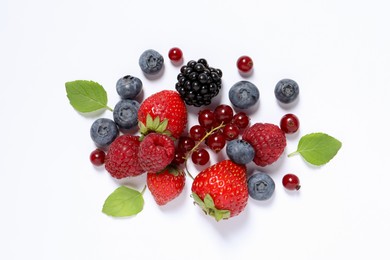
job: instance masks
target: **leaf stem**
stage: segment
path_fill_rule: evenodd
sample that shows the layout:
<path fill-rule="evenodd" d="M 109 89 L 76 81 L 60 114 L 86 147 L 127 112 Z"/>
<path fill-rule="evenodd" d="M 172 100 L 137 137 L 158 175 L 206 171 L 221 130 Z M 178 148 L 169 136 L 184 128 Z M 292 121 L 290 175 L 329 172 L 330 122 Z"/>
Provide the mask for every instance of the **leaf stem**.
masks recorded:
<path fill-rule="evenodd" d="M 147 186 L 145 184 L 141 192 L 142 196 L 143 195 L 145 191 Z"/>
<path fill-rule="evenodd" d="M 287 155 L 287 157 L 291 157 L 295 155 L 299 154 L 299 151 L 294 151 L 296 152 L 293 152 Z"/>
<path fill-rule="evenodd" d="M 107 109 L 112 112 L 113 112 L 113 109 L 111 107 L 107 106 L 106 105 L 106 109 Z"/>

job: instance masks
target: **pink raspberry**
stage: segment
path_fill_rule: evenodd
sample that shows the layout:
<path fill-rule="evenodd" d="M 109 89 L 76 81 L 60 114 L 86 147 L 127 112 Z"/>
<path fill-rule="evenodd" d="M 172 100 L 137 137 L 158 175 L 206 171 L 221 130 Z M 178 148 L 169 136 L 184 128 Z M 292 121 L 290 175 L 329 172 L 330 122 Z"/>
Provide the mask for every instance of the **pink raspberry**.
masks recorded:
<path fill-rule="evenodd" d="M 174 158 L 175 152 L 175 147 L 174 142 L 171 138 L 164 134 L 154 133 L 150 133 L 144 138 L 140 145 L 138 155 L 138 159 L 143 170 L 149 172 L 156 173 L 161 171 L 167 166 L 171 163 Z"/>

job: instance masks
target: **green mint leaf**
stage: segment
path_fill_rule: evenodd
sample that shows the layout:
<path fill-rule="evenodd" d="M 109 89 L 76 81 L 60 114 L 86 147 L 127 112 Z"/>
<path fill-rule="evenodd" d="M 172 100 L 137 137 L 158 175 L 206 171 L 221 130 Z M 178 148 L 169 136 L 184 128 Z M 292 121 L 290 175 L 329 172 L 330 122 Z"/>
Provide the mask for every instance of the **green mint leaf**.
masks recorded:
<path fill-rule="evenodd" d="M 142 211 L 144 203 L 144 200 L 141 192 L 124 186 L 121 186 L 108 196 L 103 206 L 102 212 L 110 216 L 117 217 L 125 217 L 135 215 Z"/>
<path fill-rule="evenodd" d="M 329 162 L 338 152 L 342 145 L 340 141 L 333 137 L 324 133 L 312 133 L 304 136 L 299 140 L 297 151 L 294 152 L 288 155 L 288 157 L 299 153 L 307 162 L 314 165 L 319 166 L 323 165 Z"/>
<path fill-rule="evenodd" d="M 67 96 L 73 108 L 80 112 L 84 113 L 93 112 L 100 109 L 104 108 L 108 109 L 112 111 L 112 109 L 107 106 L 108 99 L 107 98 L 107 94 L 105 90 L 101 85 L 97 83 L 92 81 L 82 80 L 75 80 L 77 81 L 67 82 L 65 84 Z"/>

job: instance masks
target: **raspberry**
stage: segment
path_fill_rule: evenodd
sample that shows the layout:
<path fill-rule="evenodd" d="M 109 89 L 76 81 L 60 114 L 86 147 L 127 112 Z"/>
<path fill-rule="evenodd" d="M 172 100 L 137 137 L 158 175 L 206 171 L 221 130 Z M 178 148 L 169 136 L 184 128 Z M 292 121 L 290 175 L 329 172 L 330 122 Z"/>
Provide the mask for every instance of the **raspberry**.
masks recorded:
<path fill-rule="evenodd" d="M 283 152 L 286 146 L 286 140 L 285 135 L 281 129 L 277 126 L 273 124 L 267 123 L 257 123 L 252 126 L 246 129 L 243 134 L 242 139 L 246 141 L 252 145 L 255 150 L 255 156 L 253 160 L 256 165 L 262 166 L 266 166 L 271 164 L 275 162 L 280 156 Z"/>
<path fill-rule="evenodd" d="M 140 144 L 139 136 L 125 135 L 121 135 L 114 140 L 109 147 L 106 157 L 105 166 L 106 170 L 110 173 L 112 177 L 119 179 L 132 176 L 136 176 L 142 174 L 144 171 L 140 165 L 137 156 Z"/>
<path fill-rule="evenodd" d="M 174 158 L 175 154 L 175 147 L 174 142 L 171 138 L 164 134 L 150 133 L 143 140 L 140 145 L 138 156 L 141 166 L 145 171 L 155 173 L 162 171 L 163 169 L 171 163 Z"/>

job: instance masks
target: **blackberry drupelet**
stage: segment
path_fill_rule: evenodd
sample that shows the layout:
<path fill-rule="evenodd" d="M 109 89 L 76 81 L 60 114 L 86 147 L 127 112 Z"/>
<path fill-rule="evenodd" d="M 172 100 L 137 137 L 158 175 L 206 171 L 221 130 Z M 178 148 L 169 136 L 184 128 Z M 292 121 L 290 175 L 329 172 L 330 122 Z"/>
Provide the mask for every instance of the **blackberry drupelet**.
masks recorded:
<path fill-rule="evenodd" d="M 209 105 L 213 97 L 217 96 L 221 88 L 222 84 L 221 77 L 222 79 L 222 72 L 220 69 L 216 69 L 209 66 L 206 60 L 202 58 L 197 61 L 191 60 L 185 65 L 181 67 L 180 72 L 177 77 L 178 82 L 177 82 L 175 87 L 186 104 L 198 107 Z"/>

